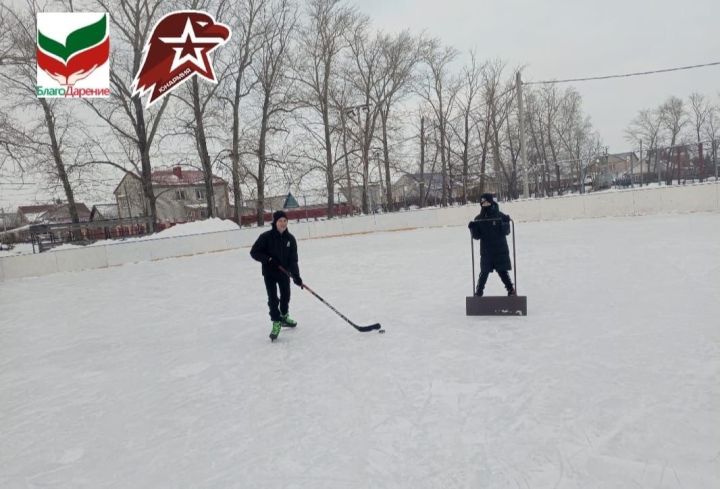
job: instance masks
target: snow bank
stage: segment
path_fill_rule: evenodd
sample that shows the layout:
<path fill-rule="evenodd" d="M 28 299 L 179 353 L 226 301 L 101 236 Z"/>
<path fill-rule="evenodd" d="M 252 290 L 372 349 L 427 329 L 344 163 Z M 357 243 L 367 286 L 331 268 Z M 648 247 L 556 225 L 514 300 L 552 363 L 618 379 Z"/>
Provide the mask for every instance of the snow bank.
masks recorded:
<path fill-rule="evenodd" d="M 141 238 L 144 239 L 152 239 L 199 234 L 236 230 L 240 229 L 234 221 L 215 218 L 209 218 L 209 219 L 182 224 L 178 224 L 170 228 L 164 230 L 154 235 Z"/>
<path fill-rule="evenodd" d="M 240 229 L 234 221 L 216 218 L 212 218 L 201 221 L 197 221 L 188 223 L 178 224 L 159 232 L 150 235 L 111 241 L 102 240 L 86 245 L 79 245 L 70 243 L 55 247 L 48 251 L 61 251 L 70 250 L 92 246 L 102 246 L 115 243 L 128 243 L 184 236 L 186 236 L 236 230 Z"/>

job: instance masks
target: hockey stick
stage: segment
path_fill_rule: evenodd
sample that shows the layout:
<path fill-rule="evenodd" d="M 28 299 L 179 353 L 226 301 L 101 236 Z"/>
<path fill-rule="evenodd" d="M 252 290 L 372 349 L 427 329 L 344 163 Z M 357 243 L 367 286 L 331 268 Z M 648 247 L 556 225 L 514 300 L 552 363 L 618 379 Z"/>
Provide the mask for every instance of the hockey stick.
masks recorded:
<path fill-rule="evenodd" d="M 336 309 L 318 294 L 309 287 L 304 283 L 301 287 L 309 292 L 322 302 L 343 319 L 357 330 L 361 332 L 367 332 L 375 330 L 380 330 L 380 332 L 385 332 L 381 328 L 381 326 L 378 322 L 371 325 L 365 326 L 360 326 L 354 323 Z M 281 266 L 278 265 L 278 268 L 289 277 L 291 278 L 291 274 Z"/>

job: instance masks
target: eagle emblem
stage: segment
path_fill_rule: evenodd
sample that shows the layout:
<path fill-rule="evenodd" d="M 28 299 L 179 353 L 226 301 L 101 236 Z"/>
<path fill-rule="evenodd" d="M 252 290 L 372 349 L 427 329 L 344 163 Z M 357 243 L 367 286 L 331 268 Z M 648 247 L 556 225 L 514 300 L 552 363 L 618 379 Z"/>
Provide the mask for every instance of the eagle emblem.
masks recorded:
<path fill-rule="evenodd" d="M 201 11 L 186 10 L 169 13 L 157 22 L 145 46 L 144 59 L 132 85 L 133 95 L 142 96 L 151 91 L 146 107 L 150 106 L 196 74 L 213 83 L 217 83 L 209 54 L 230 39 L 231 32 L 228 26 L 217 22 L 212 15 Z"/>

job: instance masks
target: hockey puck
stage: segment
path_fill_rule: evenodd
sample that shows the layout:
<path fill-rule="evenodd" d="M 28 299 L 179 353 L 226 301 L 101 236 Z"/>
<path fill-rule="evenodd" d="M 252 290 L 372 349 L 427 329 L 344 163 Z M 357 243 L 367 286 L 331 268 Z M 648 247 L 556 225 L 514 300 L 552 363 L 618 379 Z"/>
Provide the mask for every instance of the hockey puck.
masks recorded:
<path fill-rule="evenodd" d="M 378 332 L 379 334 L 383 334 L 385 333 L 385 329 L 379 329 Z"/>

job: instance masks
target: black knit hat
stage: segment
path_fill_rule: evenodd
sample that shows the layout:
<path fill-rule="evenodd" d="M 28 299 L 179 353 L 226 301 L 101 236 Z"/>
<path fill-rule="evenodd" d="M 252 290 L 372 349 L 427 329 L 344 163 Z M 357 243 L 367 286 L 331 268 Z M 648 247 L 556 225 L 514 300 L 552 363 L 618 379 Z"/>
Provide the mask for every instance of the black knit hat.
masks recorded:
<path fill-rule="evenodd" d="M 284 218 L 287 219 L 287 217 L 286 213 L 282 210 L 278 210 L 273 213 L 273 223 L 276 223 L 280 218 Z"/>
<path fill-rule="evenodd" d="M 485 193 L 480 196 L 482 202 L 482 200 L 483 200 L 487 201 L 492 204 L 492 203 L 496 203 L 495 202 L 493 194 L 489 193 Z"/>

